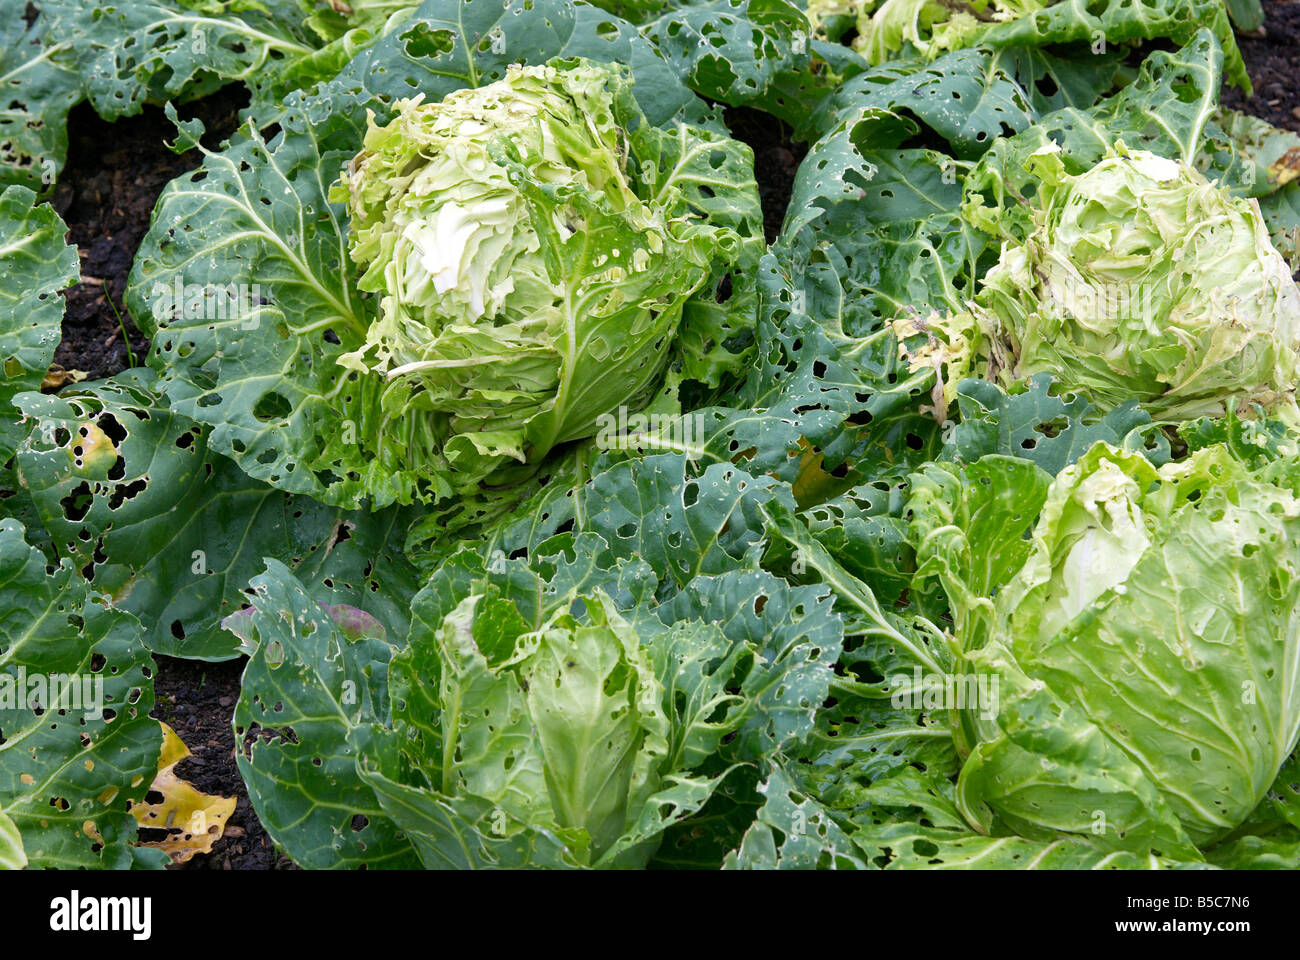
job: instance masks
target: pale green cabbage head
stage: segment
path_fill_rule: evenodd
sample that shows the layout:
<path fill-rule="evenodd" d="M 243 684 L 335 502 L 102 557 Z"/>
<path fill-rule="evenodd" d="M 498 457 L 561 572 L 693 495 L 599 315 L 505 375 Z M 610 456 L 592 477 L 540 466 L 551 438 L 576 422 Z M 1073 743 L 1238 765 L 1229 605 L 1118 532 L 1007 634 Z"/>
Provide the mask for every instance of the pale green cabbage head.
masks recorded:
<path fill-rule="evenodd" d="M 454 92 L 440 102 L 402 101 L 388 125 L 371 124 L 361 153 L 352 160 L 330 197 L 348 204 L 352 259 L 364 269 L 358 286 L 380 296 L 379 312 L 361 348 L 339 358 L 349 369 L 383 378 L 382 425 L 391 435 L 387 449 L 404 449 L 410 462 L 425 459 L 443 494 L 468 489 L 509 464 L 534 464 L 558 444 L 597 433 L 597 418 L 622 406 L 644 407 L 661 384 L 687 300 L 710 278 L 712 261 L 734 257 L 739 240 L 732 231 L 707 223 L 644 156 L 634 170 L 629 128 L 647 129 L 630 95 L 630 80 L 619 68 L 571 60 L 510 69 L 498 82 Z"/>
<path fill-rule="evenodd" d="M 960 345 L 949 373 L 950 386 L 969 372 L 1009 384 L 1046 371 L 1108 408 L 1136 398 L 1157 418 L 1182 419 L 1219 415 L 1240 400 L 1293 416 L 1295 387 L 1300 367 L 1300 295 L 1286 262 L 1272 245 L 1256 200 L 1235 198 L 1186 164 L 1141 151 L 1127 152 L 1119 144 L 1119 153 L 1077 176 L 1067 175 L 1054 148 L 1038 152 L 1031 161 L 1039 179 L 1035 230 L 1024 244 L 1005 243 L 998 264 L 988 272 L 970 314 L 952 318 L 948 341 Z"/>
<path fill-rule="evenodd" d="M 592 864 L 618 845 L 614 858 L 625 854 L 639 864 L 655 847 L 633 844 L 625 851 L 617 842 L 633 828 L 648 798 L 659 789 L 668 758 L 670 724 L 662 705 L 663 691 L 638 634 L 602 593 L 584 600 L 590 622 L 580 623 L 567 611 L 559 612 L 539 629 L 516 636 L 486 631 L 483 620 L 501 614 L 508 602 L 473 594 L 449 613 L 434 638 L 445 673 L 437 687 L 442 753 L 437 783 L 444 796 L 484 799 L 508 816 L 511 830 L 541 829 L 554 831 Z M 519 617 L 509 603 L 505 620 Z"/>
<path fill-rule="evenodd" d="M 998 593 L 988 643 L 968 654 L 974 671 L 993 673 L 1000 682 L 1000 707 L 978 718 L 972 752 L 958 779 L 962 807 L 974 825 L 987 831 L 997 819 L 1026 836 L 1068 832 L 1095 836 L 1118 847 L 1185 855 L 1235 829 L 1262 800 L 1300 735 L 1300 510 L 1294 461 L 1250 468 L 1221 444 L 1200 449 L 1184 461 L 1156 469 L 1141 455 L 1099 443 L 1052 482 L 1030 540 L 1028 560 Z"/>

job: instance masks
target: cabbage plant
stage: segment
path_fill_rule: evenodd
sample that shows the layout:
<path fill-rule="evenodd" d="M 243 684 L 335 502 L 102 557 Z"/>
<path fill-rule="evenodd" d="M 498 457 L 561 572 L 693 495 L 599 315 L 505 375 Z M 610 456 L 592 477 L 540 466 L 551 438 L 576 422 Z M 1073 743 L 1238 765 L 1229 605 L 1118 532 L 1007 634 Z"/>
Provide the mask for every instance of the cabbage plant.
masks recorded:
<path fill-rule="evenodd" d="M 931 336 L 913 356 L 915 364 L 946 363 L 948 396 L 964 376 L 974 375 L 1011 384 L 1045 371 L 1109 409 L 1135 399 L 1157 417 L 1178 421 L 1223 413 L 1239 400 L 1295 417 L 1294 389 L 1300 370 L 1300 294 L 1286 262 L 1273 246 L 1257 202 L 1235 197 L 1187 164 L 1143 151 L 1126 151 L 1120 142 L 1116 153 L 1076 177 L 1067 174 L 1056 146 L 1039 149 L 1028 164 L 1037 176 L 1035 230 L 1022 244 L 1008 239 L 968 311 L 941 318 L 902 321 L 897 327 L 905 336 L 920 329 Z"/>
<path fill-rule="evenodd" d="M 521 517 L 516 531 L 532 540 L 515 558 L 466 546 L 445 561 L 412 600 L 408 633 L 389 632 L 377 618 L 315 601 L 289 569 L 273 561 L 253 583 L 252 606 L 226 621 L 252 652 L 235 718 L 239 765 L 260 820 L 279 843 L 303 866 L 634 867 L 649 863 L 670 831 L 691 829 L 690 819 L 737 773 L 807 736 L 829 689 L 844 630 L 824 585 L 792 586 L 757 567 L 760 504 L 793 503 L 787 490 L 726 464 L 688 480 L 684 456 L 661 454 L 615 466 L 573 492 L 582 530 L 554 536 L 533 517 Z"/>
<path fill-rule="evenodd" d="M 956 802 L 969 823 L 981 833 L 1010 832 L 1033 839 L 1073 833 L 1122 849 L 1200 860 L 1199 851 L 1237 828 L 1263 799 L 1300 736 L 1300 547 L 1300 478 L 1293 455 L 1260 466 L 1248 465 L 1221 442 L 1198 450 L 1185 460 L 1156 468 L 1143 456 L 1102 442 L 1052 480 L 1021 462 L 997 457 L 980 461 L 1007 495 L 979 524 L 975 510 L 958 505 L 976 496 L 932 476 L 919 486 L 913 506 L 922 551 L 947 587 L 966 671 L 996 679 L 1000 697 L 990 709 L 965 711 L 953 729 L 965 760 L 957 781 Z M 977 586 L 945 560 L 986 550 L 1022 560 L 1018 569 Z M 1042 505 L 1028 541 L 1019 538 L 1037 503 Z M 965 528 L 965 537 L 953 540 L 944 516 Z"/>
<path fill-rule="evenodd" d="M 132 311 L 156 324 L 150 360 L 170 401 L 213 429 L 213 445 L 254 478 L 343 507 L 428 503 L 511 488 L 533 476 L 555 446 L 596 435 L 600 416 L 656 402 L 671 411 L 683 380 L 705 396 L 733 381 L 754 351 L 755 269 L 764 239 L 752 155 L 670 74 L 633 35 L 598 35 L 592 23 L 591 48 L 633 60 L 636 71 L 575 57 L 543 57 L 541 64 L 435 72 L 390 33 L 353 62 L 360 80 L 344 78 L 297 103 L 272 141 L 247 128 L 225 152 L 206 154 L 204 169 L 164 194 L 132 276 Z M 214 312 L 202 292 L 234 289 L 241 307 Z M 415 100 L 409 72 L 427 72 Z"/>

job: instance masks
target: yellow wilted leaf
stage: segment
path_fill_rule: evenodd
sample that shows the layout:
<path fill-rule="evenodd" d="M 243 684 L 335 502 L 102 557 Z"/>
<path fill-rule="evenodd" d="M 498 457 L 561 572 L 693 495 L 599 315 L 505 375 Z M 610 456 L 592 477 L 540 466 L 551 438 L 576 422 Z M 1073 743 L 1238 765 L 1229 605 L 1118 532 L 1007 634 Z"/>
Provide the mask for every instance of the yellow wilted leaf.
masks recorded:
<path fill-rule="evenodd" d="M 86 380 L 88 376 L 87 372 L 76 370 L 65 370 L 60 364 L 52 364 L 48 370 L 42 381 L 42 390 L 56 390 L 70 383 L 78 383 Z"/>
<path fill-rule="evenodd" d="M 1292 147 L 1270 166 L 1268 171 L 1270 179 L 1274 181 L 1280 186 L 1284 186 L 1300 177 L 1300 147 Z"/>
<path fill-rule="evenodd" d="M 155 804 L 137 803 L 132 805 L 132 813 L 142 828 L 167 830 L 168 838 L 158 841 L 141 842 L 140 846 L 153 847 L 166 851 L 173 863 L 184 863 L 198 853 L 208 853 L 223 834 L 226 822 L 236 808 L 236 799 L 203 794 L 174 773 L 175 764 L 192 755 L 179 736 L 166 724 L 161 724 L 164 736 L 157 775 L 150 789 L 162 794 L 162 800 Z"/>
<path fill-rule="evenodd" d="M 801 437 L 798 442 L 801 450 L 799 471 L 791 488 L 797 503 L 804 505 L 823 502 L 840 494 L 848 485 L 842 478 L 826 471 L 822 452 L 810 444 L 806 439 Z"/>

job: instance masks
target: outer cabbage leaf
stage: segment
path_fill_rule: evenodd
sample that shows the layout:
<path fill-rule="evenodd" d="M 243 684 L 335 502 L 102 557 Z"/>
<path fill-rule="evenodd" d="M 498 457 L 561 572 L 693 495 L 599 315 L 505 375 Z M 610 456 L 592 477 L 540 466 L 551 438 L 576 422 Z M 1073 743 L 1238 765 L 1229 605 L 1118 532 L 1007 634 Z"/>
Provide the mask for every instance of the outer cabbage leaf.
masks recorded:
<path fill-rule="evenodd" d="M 1262 0 L 1226 0 L 1226 5 L 1234 28 L 1243 33 L 1252 33 L 1257 31 L 1263 26 L 1265 19 Z"/>
<path fill-rule="evenodd" d="M 817 134 L 823 134 L 854 111 L 873 107 L 911 115 L 948 142 L 958 160 L 975 160 L 991 147 L 999 136 L 1016 135 L 1044 115 L 1068 107 L 1088 109 L 1118 81 L 1121 57 L 1114 53 L 1081 59 L 1062 58 L 1042 50 L 1014 48 L 999 50 L 974 49 L 953 51 L 930 63 L 919 60 L 890 61 L 844 81 L 816 116 Z"/>
<path fill-rule="evenodd" d="M 32 425 L 17 458 L 20 475 L 60 555 L 68 557 L 114 605 L 135 615 L 146 625 L 146 643 L 159 654 L 211 660 L 230 659 L 242 651 L 219 622 L 247 602 L 243 590 L 268 556 L 289 565 L 319 603 L 355 605 L 404 633 L 407 602 L 419 583 L 401 548 L 411 515 L 396 508 L 373 516 L 326 507 L 306 497 L 289 495 L 251 479 L 228 460 L 208 450 L 207 429 L 168 409 L 153 390 L 154 374 L 135 369 L 102 383 L 54 395 L 22 394 L 18 404 Z"/>
<path fill-rule="evenodd" d="M 715 625 L 734 648 L 750 648 L 756 666 L 739 684 L 739 696 L 750 705 L 750 716 L 723 751 L 727 755 L 755 762 L 808 737 L 832 681 L 834 663 L 841 647 L 843 627 L 824 586 L 792 587 L 764 572 L 736 573 L 697 578 L 656 612 L 665 623 L 701 621 Z"/>
<path fill-rule="evenodd" d="M 866 64 L 846 49 L 811 38 L 808 22 L 797 6 L 784 0 L 711 0 L 677 5 L 641 28 L 643 33 L 692 90 L 706 98 L 732 106 L 755 107 L 781 119 L 799 131 L 807 129 L 808 120 L 840 79 L 864 68 Z"/>
<path fill-rule="evenodd" d="M 1229 142 L 1225 148 L 1218 140 L 1210 144 L 1198 159 L 1198 166 L 1206 170 L 1216 161 L 1216 154 L 1227 153 L 1233 157 L 1233 165 L 1228 168 L 1223 178 L 1233 189 L 1234 194 L 1258 198 L 1274 246 L 1286 257 L 1294 272 L 1300 265 L 1297 243 L 1300 238 L 1300 168 L 1300 137 L 1290 131 L 1278 129 L 1260 118 L 1224 108 L 1215 116 L 1215 122 Z"/>
<path fill-rule="evenodd" d="M 486 542 L 483 550 L 510 552 L 537 548 L 570 521 L 575 533 L 592 532 L 602 536 L 617 559 L 637 559 L 648 564 L 668 591 L 674 592 L 700 575 L 719 575 L 738 569 L 755 569 L 767 536 L 759 506 L 772 499 L 788 498 L 789 494 L 769 478 L 753 476 L 730 464 L 711 464 L 697 473 L 684 455 L 658 454 L 612 466 L 572 492 L 564 509 L 554 510 L 542 524 L 528 519 L 503 529 L 497 539 Z"/>
<path fill-rule="evenodd" d="M 626 64 L 636 82 L 635 97 L 652 125 L 662 126 L 675 117 L 692 123 L 704 120 L 708 114 L 673 70 L 633 26 L 592 5 L 564 0 L 513 0 L 503 4 L 494 0 L 424 0 L 412 16 L 401 21 L 397 28 L 357 55 L 334 81 L 321 87 L 318 94 L 332 102 L 351 94 L 365 110 L 365 101 L 373 97 L 388 105 L 422 91 L 431 102 L 463 87 L 479 87 L 503 78 L 510 64 L 540 64 L 556 57 L 581 57 L 595 61 Z M 388 110 L 375 106 L 377 114 L 386 115 Z"/>
<path fill-rule="evenodd" d="M 874 864 L 885 869 L 1069 870 L 1164 869 L 1185 867 L 1188 863 L 1150 854 L 1113 850 L 1092 838 L 1074 836 L 1034 839 L 1018 836 L 984 836 L 969 829 L 957 811 L 952 783 L 909 767 L 874 783 L 859 798 L 867 806 L 852 816 L 854 842 L 867 852 Z"/>
<path fill-rule="evenodd" d="M 759 789 L 765 798 L 755 823 L 744 835 L 740 846 L 728 856 L 723 866 L 727 869 L 866 869 L 871 865 L 845 831 L 816 800 L 802 793 L 786 774 L 777 767 Z"/>
<path fill-rule="evenodd" d="M 36 195 L 26 187 L 9 186 L 0 195 L 0 282 L 0 367 L 0 465 L 9 460 L 22 436 L 11 401 L 17 392 L 39 389 L 61 338 L 61 324 L 64 308 L 60 291 L 74 283 L 81 275 L 75 247 L 65 243 L 66 225 L 48 204 L 36 205 Z"/>
<path fill-rule="evenodd" d="M 1180 45 L 1188 44 L 1197 33 L 1211 32 L 1225 53 L 1225 78 L 1249 95 L 1252 87 L 1222 0 L 1154 0 L 1142 3 L 1132 3 L 1125 0 L 1101 0 L 1087 5 L 1075 2 L 1051 2 L 1040 11 L 995 25 L 980 37 L 980 42 L 995 47 L 1027 47 L 1075 42 L 1087 43 L 1102 53 L 1110 45 L 1121 45 L 1162 39 Z"/>
<path fill-rule="evenodd" d="M 75 0 L 42 0 L 41 7 L 55 18 L 49 37 L 60 45 L 55 57 L 82 76 L 85 94 L 99 114 L 108 120 L 138 114 L 144 104 L 205 95 L 231 81 L 251 81 L 276 71 L 315 50 L 296 0 L 260 0 L 256 4 L 235 0 L 129 0 L 108 4 L 85 4 Z"/>
<path fill-rule="evenodd" d="M 868 792 L 874 783 L 908 770 L 922 768 L 934 779 L 951 778 L 958 768 L 957 752 L 944 710 L 924 707 L 924 691 L 919 690 L 921 707 L 912 707 L 913 664 L 905 666 L 905 656 L 892 657 L 879 644 L 874 651 L 868 643 L 847 653 L 843 659 L 846 671 L 854 675 L 869 657 L 887 676 L 888 696 L 864 696 L 848 689 L 849 683 L 838 680 L 833 691 L 835 704 L 821 711 L 814 734 L 788 754 L 787 773 L 797 777 L 800 786 L 836 812 L 856 810 L 872 801 Z M 895 685 L 901 675 L 906 681 Z"/>
<path fill-rule="evenodd" d="M 46 39 L 50 19 L 42 12 L 29 27 L 24 16 L 28 5 L 26 0 L 5 0 L 0 5 L 0 84 L 9 99 L 0 113 L 0 185 L 19 184 L 43 192 L 52 186 L 66 161 L 67 145 L 66 119 L 69 111 L 81 98 L 81 82 L 75 72 L 56 61 L 53 37 Z"/>
<path fill-rule="evenodd" d="M 27 865 L 39 868 L 126 868 L 137 865 L 161 866 L 159 859 L 132 851 L 138 825 L 128 809 L 132 801 L 142 800 L 156 770 L 163 733 L 152 717 L 154 664 L 142 641 L 140 625 L 131 615 L 113 610 L 83 584 L 69 564 L 50 567 L 45 557 L 25 542 L 22 527 L 13 520 L 0 520 L 0 647 L 5 653 L 0 683 L 0 813 L 20 835 Z M 33 709 L 27 697 L 35 696 L 41 709 Z"/>
<path fill-rule="evenodd" d="M 1283 836 L 1262 837 L 1257 835 L 1249 835 L 1214 848 L 1207 855 L 1211 865 L 1225 869 L 1252 870 L 1276 869 L 1293 870 L 1300 855 L 1300 835 L 1290 833 Z"/>
<path fill-rule="evenodd" d="M 1128 449 L 1140 449 L 1159 467 L 1171 457 L 1168 438 L 1152 425 L 1150 416 L 1132 400 L 1103 414 L 1086 396 L 1064 390 L 1048 373 L 1037 374 L 1029 379 L 1023 391 L 1006 393 L 995 384 L 973 379 L 957 383 L 956 394 L 960 418 L 951 431 L 945 446 L 945 458 L 972 463 L 989 454 L 999 454 L 1031 460 L 1052 477 L 1085 453 L 1099 440 Z"/>
<path fill-rule="evenodd" d="M 371 722 L 388 714 L 387 669 L 393 650 L 383 624 L 376 621 L 359 633 L 346 633 L 331 612 L 309 596 L 287 568 L 272 559 L 265 573 L 253 579 L 252 611 L 237 623 L 253 650 L 243 676 L 241 696 L 232 718 L 238 766 L 259 819 L 277 842 L 304 868 L 411 868 L 419 864 L 408 839 L 390 818 L 357 770 L 358 758 L 371 749 L 366 739 L 357 740 Z"/>

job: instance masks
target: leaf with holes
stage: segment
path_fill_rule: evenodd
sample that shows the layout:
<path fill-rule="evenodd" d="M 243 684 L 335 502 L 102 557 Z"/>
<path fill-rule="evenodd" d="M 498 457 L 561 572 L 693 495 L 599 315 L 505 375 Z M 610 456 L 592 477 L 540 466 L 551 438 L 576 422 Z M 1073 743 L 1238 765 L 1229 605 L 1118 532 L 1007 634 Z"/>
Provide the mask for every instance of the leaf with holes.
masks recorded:
<path fill-rule="evenodd" d="M 0 195 L 0 344 L 0 463 L 8 461 L 22 436 L 11 400 L 20 391 L 40 389 L 60 340 L 64 305 L 60 292 L 81 276 L 75 248 L 65 242 L 66 226 L 49 204 L 36 204 L 36 195 L 24 186 L 9 186 Z"/>
<path fill-rule="evenodd" d="M 866 869 L 871 865 L 824 805 L 800 791 L 785 772 L 777 767 L 759 788 L 764 800 L 753 825 L 746 831 L 738 848 L 728 855 L 724 865 L 725 869 L 797 869 Z"/>
<path fill-rule="evenodd" d="M 675 118 L 698 123 L 708 115 L 674 71 L 632 25 L 592 5 L 559 0 L 424 0 L 413 16 L 403 21 L 397 29 L 354 58 L 333 82 L 323 87 L 314 101 L 334 101 L 349 94 L 359 100 L 376 99 L 375 112 L 386 116 L 395 101 L 423 92 L 427 101 L 436 101 L 459 89 L 479 87 L 503 78 L 509 64 L 539 64 L 556 57 L 578 57 L 627 65 L 636 81 L 635 98 L 651 123 L 660 127 Z"/>
<path fill-rule="evenodd" d="M 137 827 L 129 805 L 143 798 L 157 766 L 162 739 L 160 725 L 152 719 L 154 666 L 135 617 L 112 609 L 84 585 L 69 564 L 50 567 L 45 557 L 25 543 L 22 526 L 11 520 L 0 520 L 0 650 L 4 653 L 0 681 L 0 811 L 19 831 L 28 866 L 40 868 L 128 868 L 134 864 L 158 867 L 167 859 L 132 849 Z"/>
<path fill-rule="evenodd" d="M 1029 47 L 1076 42 L 1089 44 L 1092 50 L 1103 54 L 1109 46 L 1163 40 L 1176 45 L 1187 45 L 1199 33 L 1211 34 L 1225 54 L 1225 78 L 1250 95 L 1252 86 L 1222 0 L 1095 0 L 1091 3 L 1067 2 L 1048 3 L 1045 9 L 992 26 L 982 36 L 980 42 L 996 48 Z"/>
<path fill-rule="evenodd" d="M 928 63 L 908 60 L 888 62 L 849 79 L 837 89 L 818 121 L 818 132 L 823 135 L 853 112 L 873 108 L 911 115 L 948 142 L 956 159 L 975 160 L 1000 136 L 1011 136 L 1029 126 L 1042 114 L 1069 106 L 1088 108 L 1117 80 L 1118 55 L 1112 54 L 1079 60 L 1060 58 L 1039 50 L 1014 48 L 1007 50 L 957 50 Z"/>
<path fill-rule="evenodd" d="M 55 60 L 57 32 L 49 33 L 50 18 L 42 12 L 29 27 L 24 18 L 27 0 L 5 0 L 0 5 L 0 84 L 5 100 L 0 116 L 0 185 L 19 184 L 42 193 L 52 187 L 66 160 L 67 148 L 67 113 L 81 98 L 81 81 L 75 72 Z"/>
<path fill-rule="evenodd" d="M 395 509 L 372 515 L 329 508 L 309 498 L 287 494 L 247 477 L 237 466 L 209 449 L 206 429 L 165 406 L 153 390 L 154 374 L 135 369 L 103 382 L 53 396 L 22 394 L 18 403 L 32 426 L 17 458 L 20 474 L 60 555 L 68 557 L 114 605 L 139 617 L 147 626 L 146 641 L 156 653 L 206 660 L 230 659 L 242 651 L 219 622 L 247 602 L 245 588 L 269 556 L 289 565 L 320 603 L 352 605 L 380 618 L 400 635 L 405 630 L 408 600 L 419 584 L 401 549 L 410 515 Z"/>
<path fill-rule="evenodd" d="M 247 81 L 272 73 L 315 50 L 314 38 L 305 30 L 301 10 L 295 0 L 261 0 L 257 3 L 217 5 L 186 0 L 127 0 L 106 4 L 85 4 L 75 0 L 42 0 L 41 7 L 54 17 L 50 38 L 58 42 L 56 60 L 80 74 L 87 97 L 101 117 L 111 119 L 138 114 L 146 103 L 159 104 L 171 99 L 189 99 L 209 93 L 230 81 Z"/>
<path fill-rule="evenodd" d="M 959 383 L 956 392 L 960 419 L 951 431 L 945 449 L 945 457 L 972 463 L 987 455 L 998 454 L 1031 460 L 1051 476 L 1073 463 L 1099 439 L 1123 448 L 1142 450 L 1157 467 L 1171 458 L 1168 439 L 1154 427 L 1148 414 L 1133 401 L 1104 413 L 1084 396 L 1066 391 L 1045 372 L 1030 378 L 1021 389 L 1005 392 L 995 384 L 973 379 Z"/>
<path fill-rule="evenodd" d="M 676 5 L 640 29 L 689 87 L 703 97 L 732 106 L 761 109 L 803 131 L 816 104 L 830 94 L 839 79 L 867 66 L 849 51 L 811 39 L 808 21 L 798 6 L 783 0 L 711 0 L 707 2 Z"/>
<path fill-rule="evenodd" d="M 362 778 L 356 765 L 369 746 L 355 741 L 358 731 L 388 715 L 387 670 L 393 651 L 378 620 L 359 632 L 345 632 L 332 612 L 312 598 L 287 568 L 273 560 L 253 582 L 252 611 L 239 625 L 254 650 L 244 671 L 241 695 L 232 718 L 238 766 L 259 819 L 276 842 L 304 868 L 408 868 L 420 865 L 410 842 L 384 811 L 372 788 Z"/>

